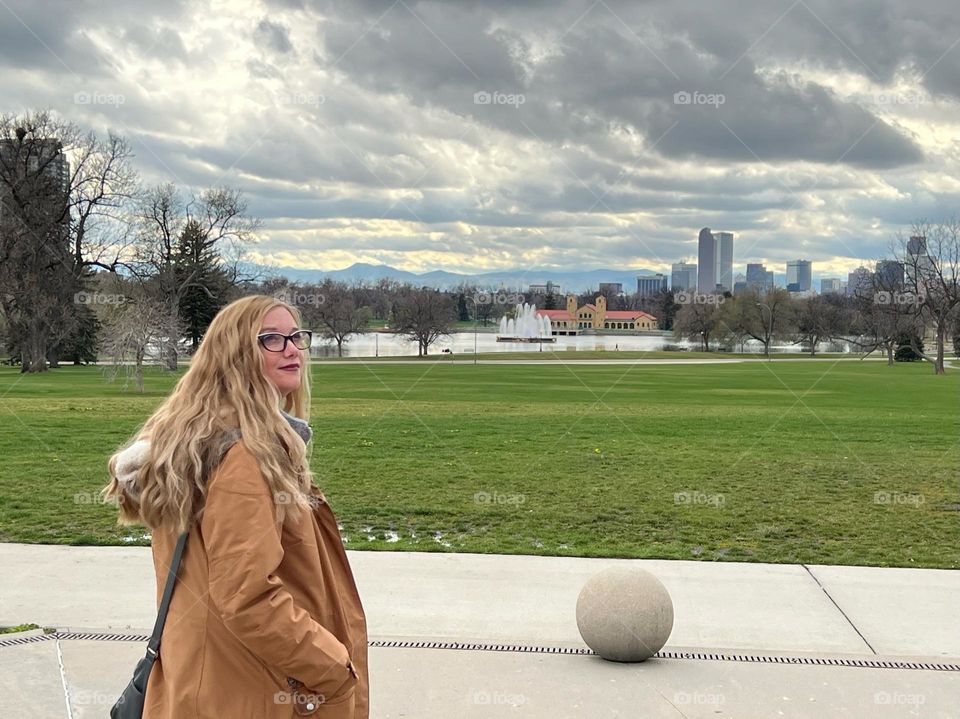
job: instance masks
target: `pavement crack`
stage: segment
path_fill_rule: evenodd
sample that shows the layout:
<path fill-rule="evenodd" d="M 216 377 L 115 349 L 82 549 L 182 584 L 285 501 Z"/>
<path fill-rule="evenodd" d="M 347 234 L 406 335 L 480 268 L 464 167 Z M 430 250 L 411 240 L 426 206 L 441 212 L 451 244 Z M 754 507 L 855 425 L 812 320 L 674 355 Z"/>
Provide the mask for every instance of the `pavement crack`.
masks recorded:
<path fill-rule="evenodd" d="M 878 654 L 860 630 L 856 626 L 849 617 L 834 599 L 806 564 L 800 564 L 802 566 L 844 618 L 858 635 L 864 643 L 870 650 L 872 654 L 876 655 Z"/>

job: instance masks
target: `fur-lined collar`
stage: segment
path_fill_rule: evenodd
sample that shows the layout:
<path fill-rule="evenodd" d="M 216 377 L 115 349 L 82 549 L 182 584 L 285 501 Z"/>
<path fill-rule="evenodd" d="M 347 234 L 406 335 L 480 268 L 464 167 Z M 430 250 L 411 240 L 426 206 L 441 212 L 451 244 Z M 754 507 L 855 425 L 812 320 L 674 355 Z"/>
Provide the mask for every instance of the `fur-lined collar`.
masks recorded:
<path fill-rule="evenodd" d="M 149 459 L 150 444 L 149 440 L 143 439 L 136 441 L 118 455 L 115 467 L 116 476 L 124 494 L 133 502 L 138 503 L 139 495 L 139 489 L 135 481 L 140 468 Z M 305 420 L 280 410 L 280 413 L 296 433 L 300 436 L 304 443 L 308 443 L 312 437 L 312 430 Z M 239 430 L 233 430 L 224 437 L 224 448 L 240 437 Z"/>

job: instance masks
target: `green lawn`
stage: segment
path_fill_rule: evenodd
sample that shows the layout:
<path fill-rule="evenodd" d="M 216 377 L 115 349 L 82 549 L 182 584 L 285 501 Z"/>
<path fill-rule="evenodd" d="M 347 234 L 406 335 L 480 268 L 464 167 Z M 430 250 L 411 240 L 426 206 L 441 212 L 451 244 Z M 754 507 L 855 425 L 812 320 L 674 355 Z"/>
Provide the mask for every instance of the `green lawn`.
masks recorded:
<path fill-rule="evenodd" d="M 479 365 L 364 363 L 313 365 L 314 386 L 312 466 L 343 526 L 350 548 L 943 567 L 960 568 L 960 372 L 936 378 L 927 363 L 888 365 L 881 362 L 780 360 L 716 365 Z M 0 541 L 57 543 L 146 543 L 143 530 L 115 526 L 115 508 L 94 501 L 105 480 L 105 461 L 170 389 L 175 379 L 152 368 L 145 394 L 104 382 L 99 369 L 66 367 L 43 375 L 23 376 L 16 369 L 0 368 Z"/>

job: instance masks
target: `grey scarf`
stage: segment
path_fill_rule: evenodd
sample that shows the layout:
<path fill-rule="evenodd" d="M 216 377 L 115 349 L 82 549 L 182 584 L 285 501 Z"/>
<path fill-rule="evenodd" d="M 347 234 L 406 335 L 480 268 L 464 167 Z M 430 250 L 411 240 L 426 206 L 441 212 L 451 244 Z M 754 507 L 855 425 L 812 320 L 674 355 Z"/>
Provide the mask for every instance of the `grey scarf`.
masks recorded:
<path fill-rule="evenodd" d="M 297 434 L 303 439 L 304 443 L 309 443 L 312 437 L 312 430 L 306 421 L 281 410 L 281 414 L 287 421 Z"/>

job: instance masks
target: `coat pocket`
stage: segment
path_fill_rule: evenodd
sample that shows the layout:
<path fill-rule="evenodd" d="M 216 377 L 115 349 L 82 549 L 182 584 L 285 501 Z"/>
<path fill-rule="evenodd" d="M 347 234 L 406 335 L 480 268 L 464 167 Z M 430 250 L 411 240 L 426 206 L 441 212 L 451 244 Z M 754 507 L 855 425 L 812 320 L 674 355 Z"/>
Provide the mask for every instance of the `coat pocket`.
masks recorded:
<path fill-rule="evenodd" d="M 316 719 L 353 719 L 355 715 L 356 693 L 356 685 L 352 686 L 341 696 L 328 700 L 321 694 L 310 693 L 297 679 L 288 679 L 290 687 L 288 694 L 294 717 L 312 717 Z"/>

